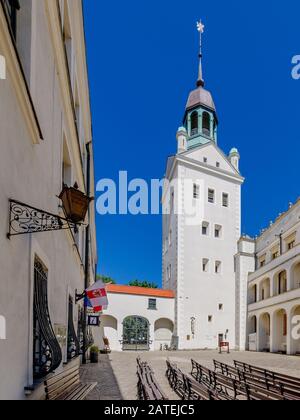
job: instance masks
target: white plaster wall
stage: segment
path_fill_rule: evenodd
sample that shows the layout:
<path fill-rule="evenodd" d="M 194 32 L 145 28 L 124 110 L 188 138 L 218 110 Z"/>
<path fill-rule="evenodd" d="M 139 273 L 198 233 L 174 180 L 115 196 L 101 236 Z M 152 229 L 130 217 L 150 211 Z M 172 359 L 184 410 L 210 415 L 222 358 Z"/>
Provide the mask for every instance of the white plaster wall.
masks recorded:
<path fill-rule="evenodd" d="M 248 341 L 247 324 L 248 320 L 247 316 L 248 308 L 248 274 L 254 272 L 255 268 L 255 242 L 241 239 L 238 245 L 239 252 L 236 256 L 236 347 L 241 351 L 245 351 L 248 345 Z"/>
<path fill-rule="evenodd" d="M 109 339 L 112 351 L 122 351 L 123 326 L 122 324 L 125 318 L 129 316 L 138 316 L 146 318 L 150 324 L 150 341 L 152 341 L 150 350 L 155 350 L 155 322 L 161 318 L 165 318 L 173 322 L 174 320 L 174 299 L 170 298 L 158 298 L 150 296 L 131 295 L 127 294 L 108 293 L 109 307 L 103 314 L 106 319 L 104 322 L 105 327 L 101 326 L 95 336 L 97 344 L 103 349 L 103 342 L 102 338 L 105 334 Z M 157 299 L 157 310 L 148 310 L 148 302 L 149 298 Z M 111 328 L 111 323 L 106 322 L 108 316 L 117 320 L 117 335 L 114 328 Z"/>
<path fill-rule="evenodd" d="M 62 105 L 61 94 L 44 5 L 45 1 L 35 1 L 34 17 L 35 33 L 39 35 L 34 39 L 35 59 L 31 64 L 35 69 L 33 100 L 44 137 L 40 144 L 34 146 L 27 130 L 13 84 L 10 69 L 7 69 L 7 77 L 5 81 L 0 80 L 0 200 L 0 285 L 0 314 L 6 318 L 7 326 L 7 340 L 0 340 L 0 399 L 24 399 L 24 387 L 32 385 L 32 339 L 33 287 L 33 264 L 36 254 L 48 268 L 48 293 L 50 314 L 53 326 L 59 324 L 67 326 L 68 318 L 67 307 L 68 295 L 75 297 L 75 290 L 83 291 L 84 277 L 82 261 L 70 234 L 66 231 L 28 235 L 7 239 L 8 223 L 8 199 L 12 198 L 57 214 L 59 210 L 59 201 L 56 196 L 60 193 L 62 185 L 62 148 L 63 128 L 67 126 L 65 112 Z M 73 179 L 81 183 L 81 175 L 74 170 Z M 77 151 L 70 147 L 71 159 L 75 161 Z M 77 320 L 77 306 L 74 310 L 75 329 Z"/>
<path fill-rule="evenodd" d="M 179 349 L 216 348 L 218 345 L 218 335 L 228 333 L 227 337 L 232 347 L 235 347 L 235 287 L 234 256 L 237 251 L 237 243 L 240 237 L 241 211 L 241 178 L 236 177 L 235 172 L 217 149 L 210 145 L 187 154 L 187 158 L 198 160 L 200 165 L 181 160 L 182 155 L 179 156 L 178 171 L 176 175 L 182 183 L 187 178 L 201 185 L 200 198 L 203 208 L 203 214 L 198 226 L 188 226 L 185 214 L 179 215 L 173 225 L 177 232 L 177 254 L 164 255 L 164 267 L 171 263 L 177 265 L 177 281 L 173 286 L 177 296 L 175 322 L 176 320 L 176 332 L 179 337 Z M 210 222 L 209 236 L 202 236 L 202 221 Z M 214 189 L 216 196 L 215 204 L 208 203 L 208 188 Z M 222 237 L 218 239 L 214 238 L 214 225 L 222 225 Z M 210 267 L 207 273 L 202 273 L 202 261 L 204 257 L 210 260 Z M 222 193 L 228 193 L 230 202 L 229 208 L 222 207 Z M 220 163 L 219 170 L 215 167 L 212 174 L 211 168 L 203 165 L 203 157 L 207 157 L 211 166 Z M 222 269 L 220 274 L 214 274 L 214 266 L 216 261 L 222 261 Z M 191 318 L 195 318 L 195 334 L 193 338 L 191 328 Z M 213 321 L 209 324 L 208 317 L 213 316 Z M 219 311 L 219 304 L 223 304 L 223 310 Z M 228 177 L 224 175 L 223 171 L 227 171 Z"/>

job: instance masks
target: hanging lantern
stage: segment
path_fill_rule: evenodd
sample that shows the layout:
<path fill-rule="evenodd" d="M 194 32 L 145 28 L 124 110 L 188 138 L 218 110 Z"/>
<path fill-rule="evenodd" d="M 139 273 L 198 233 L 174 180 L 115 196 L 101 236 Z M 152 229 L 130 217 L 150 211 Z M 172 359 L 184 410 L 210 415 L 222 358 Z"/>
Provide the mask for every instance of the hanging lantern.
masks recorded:
<path fill-rule="evenodd" d="M 78 185 L 75 183 L 74 187 L 69 187 L 65 185 L 59 197 L 62 201 L 62 203 L 67 219 L 75 224 L 83 222 L 85 219 L 88 209 L 90 203 L 94 199 L 88 197 L 78 189 Z"/>

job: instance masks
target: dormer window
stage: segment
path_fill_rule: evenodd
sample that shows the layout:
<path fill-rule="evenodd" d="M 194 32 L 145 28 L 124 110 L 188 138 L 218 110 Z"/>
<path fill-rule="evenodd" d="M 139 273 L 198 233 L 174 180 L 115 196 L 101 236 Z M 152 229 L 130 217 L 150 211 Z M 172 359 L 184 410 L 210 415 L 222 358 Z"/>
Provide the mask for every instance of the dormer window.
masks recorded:
<path fill-rule="evenodd" d="M 203 126 L 202 124 L 203 130 L 203 134 L 209 137 L 210 137 L 210 130 L 211 126 L 210 119 L 210 114 L 208 112 L 204 112 L 203 115 Z"/>
<path fill-rule="evenodd" d="M 198 111 L 197 113 L 196 111 L 191 114 L 191 136 L 194 136 L 198 134 L 199 130 Z"/>

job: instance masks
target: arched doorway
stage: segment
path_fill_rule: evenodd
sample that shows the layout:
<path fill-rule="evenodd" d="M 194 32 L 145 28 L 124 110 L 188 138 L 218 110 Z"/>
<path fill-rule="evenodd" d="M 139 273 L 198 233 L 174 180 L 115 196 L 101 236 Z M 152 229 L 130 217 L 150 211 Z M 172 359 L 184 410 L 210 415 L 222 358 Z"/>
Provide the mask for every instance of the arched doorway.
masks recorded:
<path fill-rule="evenodd" d="M 156 321 L 154 326 L 155 336 L 155 350 L 158 350 L 163 349 L 166 347 L 170 348 L 172 340 L 172 337 L 174 329 L 174 325 L 172 321 L 166 318 L 161 318 Z"/>
<path fill-rule="evenodd" d="M 287 274 L 286 270 L 283 270 L 275 275 L 274 278 L 274 288 L 273 292 L 274 296 L 277 296 L 287 292 Z"/>
<path fill-rule="evenodd" d="M 292 289 L 296 289 L 300 288 L 300 263 L 298 262 L 297 264 L 292 267 Z"/>
<path fill-rule="evenodd" d="M 261 281 L 260 285 L 259 296 L 259 300 L 262 301 L 267 299 L 270 298 L 271 287 L 270 284 L 270 280 L 271 279 L 267 278 L 262 281 Z"/>
<path fill-rule="evenodd" d="M 270 352 L 270 335 L 271 321 L 270 316 L 267 312 L 260 317 L 259 324 L 259 346 L 258 350 L 262 352 Z"/>
<path fill-rule="evenodd" d="M 99 344 L 101 349 L 104 348 L 104 343 L 103 339 L 108 338 L 110 345 L 111 350 L 115 351 L 119 350 L 118 333 L 118 323 L 117 319 L 112 316 L 108 315 L 102 315 L 101 317 L 100 330 L 100 342 Z"/>
<path fill-rule="evenodd" d="M 123 351 L 150 351 L 150 328 L 149 321 L 145 318 L 137 316 L 131 316 L 124 319 L 123 325 Z"/>
<path fill-rule="evenodd" d="M 257 351 L 257 318 L 256 316 L 252 316 L 249 320 L 249 351 Z"/>
<path fill-rule="evenodd" d="M 299 305 L 292 310 L 291 315 L 291 324 L 292 322 L 291 329 L 291 354 L 298 355 L 300 355 L 300 305 Z"/>
<path fill-rule="evenodd" d="M 273 352 L 276 353 L 280 353 L 285 354 L 287 351 L 287 315 L 286 310 L 282 309 L 274 313 L 274 321 L 273 326 L 274 324 L 273 339 Z"/>

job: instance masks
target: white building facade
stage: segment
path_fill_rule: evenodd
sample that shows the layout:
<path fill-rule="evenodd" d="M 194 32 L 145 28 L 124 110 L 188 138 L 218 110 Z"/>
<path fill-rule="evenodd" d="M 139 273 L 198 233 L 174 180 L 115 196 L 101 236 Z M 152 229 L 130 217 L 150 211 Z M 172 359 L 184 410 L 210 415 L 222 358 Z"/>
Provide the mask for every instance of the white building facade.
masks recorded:
<path fill-rule="evenodd" d="M 173 292 L 169 290 L 154 289 L 117 285 L 108 285 L 107 290 L 109 305 L 108 309 L 104 311 L 101 320 L 100 328 L 95 335 L 95 343 L 102 349 L 104 349 L 104 338 L 108 339 L 112 351 L 146 351 L 163 350 L 171 347 L 174 330 L 174 309 L 175 301 Z"/>
<path fill-rule="evenodd" d="M 63 364 L 73 363 L 82 351 L 81 345 L 82 325 L 82 303 L 76 304 L 75 292 L 82 293 L 86 284 L 94 281 L 97 252 L 96 244 L 94 208 L 91 204 L 84 226 L 77 229 L 31 233 L 7 238 L 11 216 L 15 217 L 11 232 L 17 227 L 29 232 L 40 225 L 43 211 L 64 217 L 58 196 L 64 185 L 72 186 L 76 183 L 81 191 L 90 196 L 94 195 L 94 177 L 92 136 L 82 10 L 81 0 L 17 0 L 12 2 L 4 0 L 0 4 L 0 53 L 2 64 L 2 76 L 0 80 L 0 208 L 1 212 L 0 231 L 0 399 L 14 399 L 35 398 L 43 377 L 54 369 L 62 369 Z M 9 204 L 10 199 L 25 203 L 13 207 L 10 213 Z M 57 219 L 51 218 L 51 222 L 58 224 Z M 32 207 L 43 210 L 34 211 Z"/>
<path fill-rule="evenodd" d="M 237 252 L 237 243 L 241 234 L 241 186 L 244 180 L 239 171 L 239 152 L 233 148 L 227 157 L 218 146 L 217 132 L 218 120 L 215 106 L 210 92 L 204 89 L 201 63 L 197 88 L 189 95 L 184 118 L 184 126 L 179 129 L 177 134 L 178 150 L 176 155 L 168 159 L 163 199 L 163 284 L 165 288 L 173 290 L 175 294 L 175 325 L 174 338 L 178 349 L 216 349 L 221 341 L 229 341 L 231 348 L 236 348 L 236 290 L 234 257 Z"/>
<path fill-rule="evenodd" d="M 243 311 L 246 302 L 247 306 L 247 322 L 241 325 L 247 325 L 246 337 L 246 348 L 252 351 L 259 351 L 281 353 L 291 355 L 300 354 L 300 200 L 295 205 L 291 205 L 288 211 L 278 217 L 276 221 L 255 240 L 251 243 L 248 256 L 241 255 L 237 257 L 249 270 L 248 276 L 242 275 L 239 282 L 247 286 L 248 292 L 246 297 L 248 301 L 242 301 Z"/>

